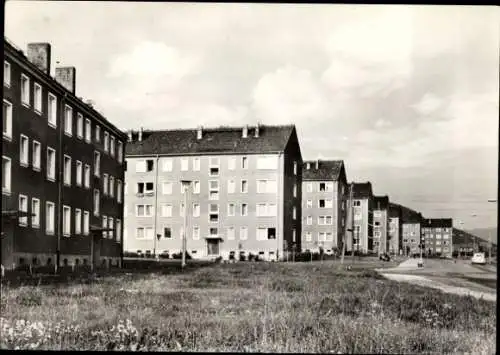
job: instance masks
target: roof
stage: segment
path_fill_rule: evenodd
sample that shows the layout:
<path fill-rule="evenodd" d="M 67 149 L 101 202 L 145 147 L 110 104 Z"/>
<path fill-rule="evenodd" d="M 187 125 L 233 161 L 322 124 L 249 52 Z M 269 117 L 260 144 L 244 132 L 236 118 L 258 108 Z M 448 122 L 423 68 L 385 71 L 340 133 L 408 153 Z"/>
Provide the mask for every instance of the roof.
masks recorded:
<path fill-rule="evenodd" d="M 364 183 L 354 183 L 353 186 L 353 198 L 357 199 L 364 198 L 369 198 L 373 196 L 371 182 L 366 182 Z"/>
<path fill-rule="evenodd" d="M 422 215 L 418 212 L 407 207 L 401 205 L 401 214 L 402 222 L 405 223 L 421 223 L 423 219 Z"/>
<path fill-rule="evenodd" d="M 341 176 L 342 169 L 344 168 L 344 164 L 343 160 L 315 160 L 311 161 L 304 161 L 302 172 L 302 180 L 340 180 Z M 318 168 L 316 168 L 316 163 L 318 164 Z M 309 169 L 306 167 L 309 163 Z"/>
<path fill-rule="evenodd" d="M 389 202 L 389 217 L 396 217 L 400 218 L 402 213 L 400 205 L 392 202 Z"/>
<path fill-rule="evenodd" d="M 284 152 L 285 149 L 292 135 L 295 131 L 295 125 L 272 126 L 260 125 L 258 138 L 254 136 L 256 127 L 248 127 L 248 134 L 246 138 L 242 137 L 243 127 L 232 127 L 202 128 L 202 138 L 197 140 L 197 129 L 150 130 L 150 131 L 144 130 L 142 134 L 142 141 L 134 140 L 126 144 L 126 155 L 133 156 L 153 155 L 157 154 L 166 155 L 195 154 L 220 153 L 259 153 Z M 138 135 L 132 132 L 132 139 Z"/>
<path fill-rule="evenodd" d="M 373 197 L 374 201 L 374 209 L 388 209 L 389 205 L 389 198 L 386 194 L 386 196 L 375 196 Z"/>
<path fill-rule="evenodd" d="M 453 224 L 453 220 L 450 218 L 434 218 L 432 219 L 424 219 L 422 222 L 422 227 L 433 228 L 452 228 Z"/>

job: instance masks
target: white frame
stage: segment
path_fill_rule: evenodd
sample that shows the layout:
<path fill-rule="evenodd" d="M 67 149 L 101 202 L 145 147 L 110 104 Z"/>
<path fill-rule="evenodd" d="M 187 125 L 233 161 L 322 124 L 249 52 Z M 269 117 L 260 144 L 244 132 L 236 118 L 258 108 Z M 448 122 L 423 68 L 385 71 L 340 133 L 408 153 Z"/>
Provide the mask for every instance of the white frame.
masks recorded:
<path fill-rule="evenodd" d="M 85 164 L 84 166 L 84 170 L 83 175 L 84 175 L 83 180 L 84 187 L 88 189 L 90 188 L 90 184 L 91 168 L 89 164 Z M 87 173 L 88 171 L 88 175 Z"/>
<path fill-rule="evenodd" d="M 55 212 L 56 214 L 55 207 L 55 203 L 50 201 L 46 201 L 45 208 L 45 231 L 46 235 L 54 235 L 55 233 Z M 48 214 L 49 205 L 52 209 L 52 214 L 51 216 L 49 212 Z M 52 224 L 52 229 L 47 229 L 49 228 L 49 224 Z M 47 218 L 49 218 L 51 223 L 47 223 Z"/>
<path fill-rule="evenodd" d="M 57 151 L 51 147 L 47 147 L 46 172 L 47 178 L 47 180 L 54 182 L 56 178 L 56 171 Z M 52 169 L 49 168 L 49 163 L 50 161 L 49 156 L 49 152 L 53 152 L 53 158 L 54 156 Z"/>
<path fill-rule="evenodd" d="M 248 180 L 246 179 L 241 179 L 240 184 L 240 193 L 248 193 Z M 244 186 L 243 182 L 245 182 L 246 189 L 245 192 L 243 186 Z"/>
<path fill-rule="evenodd" d="M 31 224 L 32 228 L 39 229 L 40 227 L 40 199 L 32 197 L 31 202 L 31 210 L 32 214 L 31 219 Z M 38 207 L 36 210 L 37 213 L 35 213 L 34 202 L 36 201 L 38 205 Z M 35 218 L 37 218 L 37 220 L 35 223 Z"/>
<path fill-rule="evenodd" d="M 104 152 L 109 154 L 109 133 L 106 131 L 104 131 Z"/>
<path fill-rule="evenodd" d="M 115 137 L 112 135 L 110 135 L 109 141 L 110 139 L 109 146 L 110 156 L 113 157 L 115 157 Z"/>
<path fill-rule="evenodd" d="M 42 115 L 43 111 L 43 106 L 42 102 L 43 96 L 43 90 L 41 85 L 35 82 L 34 83 L 34 94 L 33 96 L 34 100 L 33 104 L 34 112 L 38 114 L 38 115 Z M 37 95 L 37 89 L 39 89 L 39 95 Z"/>
<path fill-rule="evenodd" d="M 82 210 L 77 208 L 75 208 L 75 215 L 74 213 L 75 221 L 75 235 L 81 235 L 82 233 Z"/>
<path fill-rule="evenodd" d="M 37 171 L 41 171 L 41 151 L 42 147 L 41 143 L 33 139 L 32 142 L 32 166 L 33 170 Z M 38 148 L 38 154 L 35 154 L 36 152 L 35 146 L 39 147 Z M 38 160 L 38 163 L 35 162 Z"/>
<path fill-rule="evenodd" d="M 241 169 L 244 170 L 248 170 L 249 163 L 248 160 L 248 156 L 242 156 L 241 159 Z"/>
<path fill-rule="evenodd" d="M 27 196 L 23 194 L 19 194 L 18 199 L 18 211 L 28 213 L 28 208 L 29 210 L 28 204 L 29 200 Z M 19 226 L 26 227 L 28 226 L 28 221 L 27 216 L 23 217 L 20 217 L 18 218 Z M 21 200 L 25 201 L 26 208 L 25 211 L 21 205 Z"/>
<path fill-rule="evenodd" d="M 82 234 L 86 236 L 89 235 L 90 221 L 90 212 L 85 210 L 84 209 L 83 213 Z"/>
<path fill-rule="evenodd" d="M 72 176 L 71 177 L 72 160 L 70 156 L 65 154 L 63 158 L 63 181 L 65 186 L 71 186 Z M 66 164 L 67 159 L 69 159 L 69 173 L 67 173 L 67 169 Z M 69 177 L 69 181 L 67 181 L 67 176 Z"/>
<path fill-rule="evenodd" d="M 64 134 L 70 137 L 74 136 L 73 135 L 73 108 L 65 103 L 64 110 Z M 70 115 L 68 117 L 68 113 L 69 111 Z"/>
<path fill-rule="evenodd" d="M 47 121 L 49 126 L 53 128 L 57 128 L 58 103 L 57 96 L 49 92 L 47 98 Z"/>
<path fill-rule="evenodd" d="M 83 183 L 83 164 L 81 161 L 77 160 L 76 159 L 75 168 L 76 179 L 75 183 L 77 187 L 78 186 L 81 187 Z"/>
<path fill-rule="evenodd" d="M 248 203 L 241 203 L 240 206 L 240 216 L 248 216 Z M 243 206 L 247 207 L 246 208 L 246 212 L 245 214 L 243 213 L 244 209 Z"/>
<path fill-rule="evenodd" d="M 107 173 L 103 173 L 103 187 L 102 192 L 103 190 L 103 196 L 108 196 L 109 192 L 108 191 L 109 178 Z"/>
<path fill-rule="evenodd" d="M 100 177 L 100 167 L 101 159 L 100 152 L 96 151 L 94 151 L 93 161 L 94 169 L 94 176 L 99 177 Z M 96 156 L 98 159 L 98 163 L 96 163 Z"/>
<path fill-rule="evenodd" d="M 227 213 L 228 217 L 235 216 L 236 214 L 236 204 L 232 202 L 228 202 L 227 209 Z M 230 208 L 232 205 L 233 207 L 233 213 L 231 213 Z"/>
<path fill-rule="evenodd" d="M 92 124 L 90 119 L 86 118 L 85 121 L 84 135 L 84 139 L 86 143 L 91 143 L 92 139 Z"/>
<path fill-rule="evenodd" d="M 181 157 L 180 160 L 180 171 L 185 172 L 185 171 L 189 171 L 189 158 L 187 157 Z"/>
<path fill-rule="evenodd" d="M 77 138 L 81 140 L 82 138 L 83 140 L 85 132 L 84 125 L 84 120 L 83 115 L 79 112 L 77 112 L 77 117 L 76 134 Z"/>
<path fill-rule="evenodd" d="M 6 156 L 2 155 L 2 170 L 3 168 L 4 159 L 7 163 L 8 161 L 8 173 L 6 170 L 6 176 L 8 176 L 8 178 L 4 180 L 2 177 L 2 194 L 10 195 L 11 191 L 11 187 L 12 169 L 12 163 L 11 158 L 10 158 Z M 5 188 L 3 187 L 4 183 L 6 184 Z"/>
<path fill-rule="evenodd" d="M 20 142 L 19 159 L 20 165 L 23 167 L 28 167 L 29 165 L 29 137 L 23 134 L 20 134 Z M 25 147 L 25 153 L 24 155 L 22 151 Z M 24 141 L 26 144 L 24 148 L 23 146 Z"/>
<path fill-rule="evenodd" d="M 22 105 L 29 108 L 30 106 L 30 82 L 30 78 L 22 72 L 20 80 L 20 85 L 21 101 Z M 27 91 L 26 95 L 22 95 L 25 94 L 25 89 L 23 83 L 23 79 L 25 79 L 27 84 Z"/>
<path fill-rule="evenodd" d="M 119 163 L 123 163 L 123 144 L 121 140 L 117 139 L 117 159 Z"/>
<path fill-rule="evenodd" d="M 66 237 L 70 237 L 71 233 L 71 207 L 66 205 L 63 205 L 62 216 L 62 235 Z M 65 211 L 69 211 L 69 217 L 67 222 L 65 216 Z M 67 227 L 68 230 L 67 231 L 65 227 Z M 67 223 L 68 221 L 68 225 Z"/>
<path fill-rule="evenodd" d="M 3 83 L 4 87 L 10 88 L 11 84 L 11 66 L 9 62 L 5 60 L 4 61 L 4 76 Z"/>
<path fill-rule="evenodd" d="M 173 214 L 173 205 L 170 203 L 165 203 L 161 205 L 161 217 L 167 218 L 171 218 Z M 171 213 L 166 213 L 169 212 Z M 169 207 L 171 208 L 168 208 Z"/>
<path fill-rule="evenodd" d="M 98 217 L 100 214 L 100 190 L 94 188 L 92 198 L 93 196 L 93 215 Z M 96 192 L 97 194 L 97 200 L 96 197 Z"/>
<path fill-rule="evenodd" d="M 4 128 L 3 126 L 3 138 L 9 140 L 9 142 L 12 138 L 12 126 L 13 110 L 13 106 L 11 102 L 5 99 L 3 99 L 3 105 L 6 105 L 7 109 L 6 114 L 7 112 L 6 119 L 6 124 Z"/>
<path fill-rule="evenodd" d="M 196 218 L 200 217 L 201 213 L 201 207 L 200 203 L 193 203 L 192 206 L 193 210 L 193 214 L 192 214 L 194 218 Z M 198 210 L 196 208 L 197 206 L 198 208 Z M 196 210 L 199 212 L 195 213 L 197 211 Z"/>

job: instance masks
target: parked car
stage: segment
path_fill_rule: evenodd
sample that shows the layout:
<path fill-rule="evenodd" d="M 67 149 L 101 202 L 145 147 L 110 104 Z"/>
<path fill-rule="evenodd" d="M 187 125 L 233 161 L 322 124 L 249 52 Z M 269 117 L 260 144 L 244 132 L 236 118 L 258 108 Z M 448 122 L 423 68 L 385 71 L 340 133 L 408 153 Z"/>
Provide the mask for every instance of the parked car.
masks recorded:
<path fill-rule="evenodd" d="M 486 262 L 485 253 L 479 252 L 481 253 L 474 253 L 473 258 L 472 256 L 471 263 L 474 264 L 482 264 L 482 265 L 486 264 Z"/>

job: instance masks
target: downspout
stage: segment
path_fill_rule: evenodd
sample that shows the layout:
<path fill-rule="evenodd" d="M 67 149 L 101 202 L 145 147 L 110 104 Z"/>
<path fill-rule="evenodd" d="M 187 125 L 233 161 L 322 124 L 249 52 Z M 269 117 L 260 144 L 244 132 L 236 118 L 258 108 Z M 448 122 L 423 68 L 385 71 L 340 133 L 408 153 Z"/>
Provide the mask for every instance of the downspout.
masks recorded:
<path fill-rule="evenodd" d="M 279 174 L 276 178 L 277 178 L 277 222 L 279 227 L 283 226 L 283 228 L 277 228 L 277 231 L 279 231 L 279 233 L 276 239 L 277 241 L 277 253 L 276 257 L 277 261 L 279 261 L 280 255 L 280 250 L 283 250 L 284 232 L 284 222 L 282 225 L 280 222 L 280 214 L 281 208 L 284 202 L 280 204 L 280 193 L 282 186 L 281 182 L 284 171 L 283 170 L 283 174 Z M 278 161 L 281 167 L 281 160 L 282 154 L 283 153 L 279 152 L 278 157 Z M 280 238 L 281 240 L 281 246 L 280 243 Z"/>
<path fill-rule="evenodd" d="M 58 186 L 58 206 L 57 223 L 58 227 L 57 240 L 56 261 L 55 270 L 57 274 L 60 264 L 60 247 L 61 243 L 62 223 L 62 215 L 63 207 L 62 209 L 63 189 L 63 169 L 64 165 L 63 158 L 64 154 L 63 153 L 64 123 L 65 125 L 65 103 L 67 95 L 65 92 L 61 101 L 61 110 L 59 110 L 62 114 L 58 115 L 62 118 L 59 123 L 59 145 L 58 149 L 59 153 L 59 157 Z"/>
<path fill-rule="evenodd" d="M 159 156 L 160 155 L 156 154 L 156 162 L 155 166 L 156 170 L 155 177 L 155 194 L 154 215 L 154 233 L 153 237 L 154 242 L 153 249 L 153 257 L 156 257 L 156 252 L 157 232 L 157 218 L 158 210 L 157 206 L 158 196 L 158 178 L 159 166 L 158 164 L 159 160 Z M 185 214 L 186 212 L 186 205 L 185 207 Z"/>

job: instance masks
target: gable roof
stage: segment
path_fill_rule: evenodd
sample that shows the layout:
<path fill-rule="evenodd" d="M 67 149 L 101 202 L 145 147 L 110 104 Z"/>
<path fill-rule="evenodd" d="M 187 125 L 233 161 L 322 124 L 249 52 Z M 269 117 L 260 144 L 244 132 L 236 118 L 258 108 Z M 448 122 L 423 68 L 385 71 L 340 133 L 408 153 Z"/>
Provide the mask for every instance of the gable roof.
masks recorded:
<path fill-rule="evenodd" d="M 389 217 L 396 217 L 401 218 L 402 212 L 401 210 L 401 206 L 398 204 L 397 203 L 389 202 Z"/>
<path fill-rule="evenodd" d="M 166 155 L 197 154 L 222 153 L 260 153 L 283 152 L 285 149 L 290 138 L 295 131 L 295 125 L 289 125 L 275 126 L 259 125 L 259 137 L 254 136 L 256 128 L 248 127 L 248 133 L 246 138 L 242 137 L 243 127 L 232 127 L 202 128 L 202 138 L 197 140 L 197 129 L 182 129 L 147 131 L 143 131 L 142 136 L 142 141 L 132 139 L 126 146 L 126 155 L 131 156 L 153 155 L 157 154 Z M 137 133 L 132 132 L 132 138 L 137 137 Z"/>
<path fill-rule="evenodd" d="M 389 198 L 386 194 L 385 196 L 374 196 L 374 209 L 388 209 L 389 207 Z"/>
<path fill-rule="evenodd" d="M 453 224 L 453 222 L 452 218 L 433 218 L 431 219 L 424 219 L 422 222 L 422 227 L 433 228 L 452 228 Z"/>
<path fill-rule="evenodd" d="M 405 206 L 401 206 L 401 214 L 402 222 L 405 223 L 421 223 L 423 219 L 423 217 L 420 213 Z"/>
<path fill-rule="evenodd" d="M 314 160 L 310 161 L 304 161 L 302 169 L 302 180 L 332 180 L 336 181 L 340 180 L 342 170 L 344 166 L 343 160 Z M 318 163 L 318 168 L 316 168 L 316 163 Z M 309 163 L 309 169 L 306 167 Z"/>
<path fill-rule="evenodd" d="M 353 198 L 358 199 L 363 199 L 370 198 L 373 196 L 371 182 L 366 182 L 364 183 L 354 183 L 353 186 Z"/>

